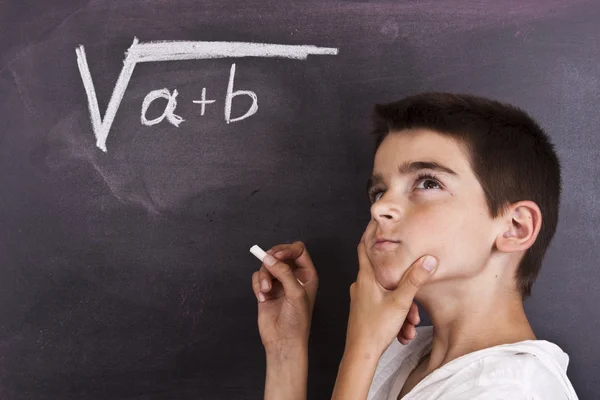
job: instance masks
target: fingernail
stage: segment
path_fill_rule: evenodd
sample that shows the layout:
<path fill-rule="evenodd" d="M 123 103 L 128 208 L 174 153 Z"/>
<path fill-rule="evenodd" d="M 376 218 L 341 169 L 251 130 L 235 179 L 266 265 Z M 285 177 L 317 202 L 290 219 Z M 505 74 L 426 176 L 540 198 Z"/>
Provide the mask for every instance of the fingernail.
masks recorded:
<path fill-rule="evenodd" d="M 434 257 L 430 256 L 427 256 L 424 261 L 423 263 L 423 267 L 428 271 L 430 272 L 436 267 L 437 261 Z"/>
<path fill-rule="evenodd" d="M 269 289 L 269 285 L 267 281 L 268 280 L 263 279 L 261 285 L 261 289 L 264 291 L 268 291 Z"/>
<path fill-rule="evenodd" d="M 278 258 L 282 256 L 284 253 L 284 251 L 280 251 L 274 254 L 274 256 Z"/>
<path fill-rule="evenodd" d="M 258 297 L 260 302 L 264 302 L 266 300 L 265 297 L 262 292 L 259 292 Z"/>
<path fill-rule="evenodd" d="M 271 266 L 273 266 L 276 262 L 277 260 L 271 255 L 267 254 L 264 258 L 263 261 L 266 265 Z"/>

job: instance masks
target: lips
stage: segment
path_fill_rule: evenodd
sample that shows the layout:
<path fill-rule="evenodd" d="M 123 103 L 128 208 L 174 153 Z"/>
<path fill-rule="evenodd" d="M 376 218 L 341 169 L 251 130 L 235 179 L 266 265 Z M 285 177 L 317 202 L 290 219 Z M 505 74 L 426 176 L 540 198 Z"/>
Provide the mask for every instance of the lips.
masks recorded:
<path fill-rule="evenodd" d="M 398 246 L 399 242 L 389 241 L 381 241 L 376 243 L 373 247 L 374 250 L 379 250 L 383 251 L 388 250 L 392 250 L 396 248 Z"/>
<path fill-rule="evenodd" d="M 382 235 L 378 235 L 374 244 L 373 245 L 373 249 L 378 250 L 384 251 L 387 250 L 393 250 L 397 245 L 400 241 L 390 237 Z"/>
<path fill-rule="evenodd" d="M 376 244 L 379 243 L 384 242 L 388 242 L 397 243 L 400 241 L 389 238 L 383 237 L 377 237 L 376 240 Z"/>

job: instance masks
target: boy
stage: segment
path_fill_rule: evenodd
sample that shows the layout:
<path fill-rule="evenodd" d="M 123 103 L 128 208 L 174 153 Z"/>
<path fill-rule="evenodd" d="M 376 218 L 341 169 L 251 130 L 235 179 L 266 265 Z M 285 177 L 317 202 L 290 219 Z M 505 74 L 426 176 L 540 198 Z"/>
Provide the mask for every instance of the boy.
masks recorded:
<path fill-rule="evenodd" d="M 346 348 L 334 390 L 334 398 L 366 398 L 374 400 L 405 399 L 578 399 L 566 375 L 568 356 L 555 344 L 536 338 L 523 309 L 523 300 L 528 297 L 557 226 L 560 191 L 560 163 L 546 134 L 526 113 L 512 106 L 475 96 L 428 92 L 375 108 L 376 151 L 372 177 L 367 184 L 372 216 L 359 246 L 360 271 L 352 297 Z M 276 246 L 268 252 L 287 251 L 277 259 L 295 261 L 264 266 L 255 274 L 253 287 L 259 299 L 259 328 L 267 353 L 267 382 L 265 397 L 280 397 L 285 390 L 284 378 L 292 385 L 305 382 L 305 353 L 318 278 L 303 243 L 298 243 Z M 395 292 L 409 292 L 412 286 L 415 292 L 394 303 L 398 307 L 395 316 L 403 321 L 397 337 L 407 347 L 380 335 L 397 321 L 375 323 L 371 314 L 382 314 L 383 306 L 371 306 L 370 313 L 363 312 L 367 303 Z M 413 296 L 426 311 L 434 326 L 415 329 L 415 315 L 407 317 Z M 432 255 L 439 264 L 427 279 L 417 277 L 423 255 Z M 260 290 L 259 281 L 264 278 L 274 290 Z M 296 302 L 297 317 L 290 317 L 289 302 Z M 366 324 L 378 339 L 370 338 L 360 328 Z M 298 277 L 306 286 L 292 286 L 291 275 Z M 364 289 L 371 278 L 382 289 Z M 284 394 L 284 398 L 296 398 L 300 389 Z M 270 294 L 263 303 L 259 297 Z"/>

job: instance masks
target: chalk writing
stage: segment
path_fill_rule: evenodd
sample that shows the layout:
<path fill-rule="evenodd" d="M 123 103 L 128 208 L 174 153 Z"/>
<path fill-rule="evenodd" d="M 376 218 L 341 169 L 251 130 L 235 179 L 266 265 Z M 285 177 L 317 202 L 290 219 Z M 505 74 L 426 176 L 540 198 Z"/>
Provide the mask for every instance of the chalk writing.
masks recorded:
<path fill-rule="evenodd" d="M 286 58 L 291 59 L 304 60 L 310 55 L 338 55 L 338 48 L 317 47 L 310 45 L 288 45 L 242 42 L 173 41 L 162 41 L 142 43 L 135 37 L 133 43 L 127 51 L 122 69 L 116 83 L 103 118 L 101 117 L 94 85 L 87 62 L 84 46 L 80 45 L 76 50 L 78 66 L 87 97 L 91 123 L 96 140 L 96 146 L 107 153 L 106 143 L 113 121 L 133 72 L 135 65 L 139 62 L 149 62 L 203 59 L 252 57 Z M 152 90 L 144 99 L 141 112 L 141 123 L 145 125 L 158 124 L 166 118 L 171 124 L 178 126 L 184 119 L 175 114 L 177 90 L 170 91 L 166 89 Z M 226 123 L 239 121 L 249 117 L 258 111 L 258 102 L 256 93 L 248 90 L 233 91 L 235 67 L 232 63 L 225 102 L 224 114 Z M 233 98 L 240 95 L 248 95 L 252 100 L 252 104 L 245 115 L 231 119 L 231 105 Z M 168 103 L 160 117 L 148 121 L 145 115 L 148 108 L 153 101 L 160 98 L 167 99 Z M 205 105 L 210 104 L 216 100 L 206 100 L 206 88 L 202 88 L 202 99 L 193 102 L 201 104 L 201 114 L 204 115 Z"/>

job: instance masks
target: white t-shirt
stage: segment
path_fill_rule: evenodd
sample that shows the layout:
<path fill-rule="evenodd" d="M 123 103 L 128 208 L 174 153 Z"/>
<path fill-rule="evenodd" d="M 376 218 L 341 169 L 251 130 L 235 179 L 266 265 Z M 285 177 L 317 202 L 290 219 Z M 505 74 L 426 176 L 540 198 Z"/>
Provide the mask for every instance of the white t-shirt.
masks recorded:
<path fill-rule="evenodd" d="M 500 399 L 523 400 L 578 400 L 577 396 L 566 374 L 569 358 L 567 354 L 556 344 L 543 340 L 527 340 L 520 342 L 495 346 L 470 353 L 462 356 L 433 371 L 404 396 L 401 400 L 491 400 Z M 401 344 L 395 339 L 380 358 L 368 395 L 368 400 L 396 400 L 409 374 L 416 366 L 421 358 L 431 351 L 433 330 L 433 326 L 417 327 L 417 337 L 405 346 Z"/>

